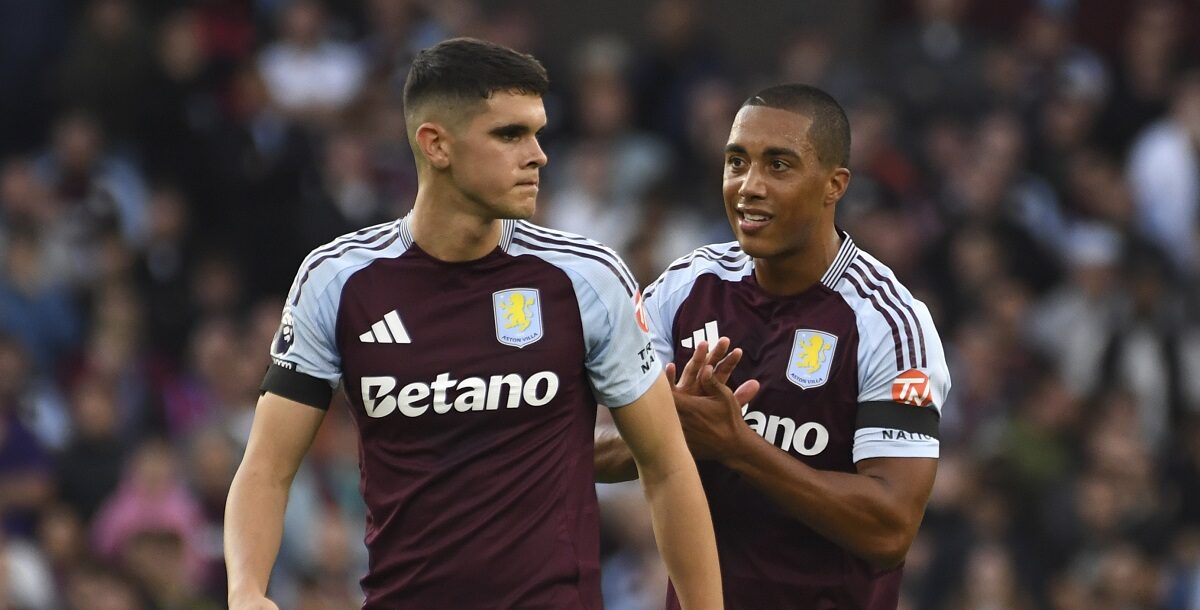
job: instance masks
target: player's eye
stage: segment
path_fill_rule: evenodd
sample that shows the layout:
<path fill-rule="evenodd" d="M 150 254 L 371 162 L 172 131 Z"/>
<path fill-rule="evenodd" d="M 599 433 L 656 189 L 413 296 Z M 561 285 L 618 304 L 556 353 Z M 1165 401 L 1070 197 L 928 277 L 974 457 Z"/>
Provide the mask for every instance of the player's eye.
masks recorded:
<path fill-rule="evenodd" d="M 727 166 L 733 169 L 741 169 L 745 165 L 745 161 L 740 157 L 733 156 L 735 157 L 728 157 L 726 163 Z"/>
<path fill-rule="evenodd" d="M 528 132 L 524 129 L 518 126 L 508 126 L 493 131 L 493 134 L 501 141 L 507 143 L 513 143 L 517 142 Z"/>
<path fill-rule="evenodd" d="M 779 159 L 776 159 L 771 162 L 770 166 L 772 170 L 778 171 L 782 171 L 787 169 L 791 166 L 784 161 Z"/>

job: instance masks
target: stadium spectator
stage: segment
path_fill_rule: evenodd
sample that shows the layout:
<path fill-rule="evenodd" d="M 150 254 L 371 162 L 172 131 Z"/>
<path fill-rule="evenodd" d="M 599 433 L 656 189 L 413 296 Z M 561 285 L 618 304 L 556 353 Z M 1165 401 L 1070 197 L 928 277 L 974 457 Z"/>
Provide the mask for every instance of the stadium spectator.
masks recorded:
<path fill-rule="evenodd" d="M 364 61 L 352 46 L 331 38 L 327 28 L 325 11 L 321 3 L 315 0 L 297 0 L 287 3 L 280 16 L 280 40 L 264 49 L 259 56 L 259 66 L 272 98 L 282 110 L 299 120 L 320 124 L 332 120 L 332 114 L 351 102 L 362 87 L 365 69 Z"/>

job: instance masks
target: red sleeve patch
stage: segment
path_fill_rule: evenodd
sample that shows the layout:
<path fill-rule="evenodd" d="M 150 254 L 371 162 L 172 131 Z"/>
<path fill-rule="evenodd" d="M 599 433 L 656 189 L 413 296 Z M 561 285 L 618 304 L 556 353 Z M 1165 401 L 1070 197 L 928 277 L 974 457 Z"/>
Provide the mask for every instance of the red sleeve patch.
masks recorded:
<path fill-rule="evenodd" d="M 634 294 L 635 319 L 640 329 L 644 332 L 649 332 L 649 326 L 646 317 L 642 296 L 639 290 Z"/>
<path fill-rule="evenodd" d="M 911 369 L 899 375 L 892 383 L 892 397 L 894 401 L 918 407 L 928 406 L 931 402 L 932 385 L 928 376 L 923 372 L 917 369 Z"/>

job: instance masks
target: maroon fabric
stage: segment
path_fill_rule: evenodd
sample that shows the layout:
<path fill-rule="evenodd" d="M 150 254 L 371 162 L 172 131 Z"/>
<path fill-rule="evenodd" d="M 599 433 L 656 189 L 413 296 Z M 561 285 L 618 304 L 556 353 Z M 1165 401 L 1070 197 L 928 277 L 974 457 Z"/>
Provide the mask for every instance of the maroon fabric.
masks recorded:
<path fill-rule="evenodd" d="M 348 278 L 341 296 L 336 339 L 343 361 L 344 387 L 360 437 L 361 486 L 368 509 L 369 574 L 362 580 L 367 609 L 498 608 L 592 609 L 601 608 L 597 506 L 593 481 L 592 452 L 596 405 L 584 369 L 585 351 L 579 309 L 570 279 L 562 270 L 534 256 L 513 257 L 498 249 L 483 260 L 462 264 L 438 262 L 415 246 L 398 258 L 377 260 Z M 364 404 L 362 377 L 381 376 L 396 378 L 393 398 L 410 382 L 431 384 L 442 372 L 457 380 L 517 374 L 526 379 L 547 370 L 560 380 L 557 395 L 548 405 L 507 408 L 507 394 L 501 394 L 499 409 L 438 413 L 431 407 L 413 418 L 396 410 L 382 417 L 370 417 Z M 544 337 L 520 349 L 498 342 L 493 314 L 493 292 L 514 288 L 538 289 Z M 359 337 L 392 310 L 397 310 L 412 343 L 362 343 Z M 447 403 L 463 392 L 450 388 Z"/>
<path fill-rule="evenodd" d="M 680 341 L 713 320 L 718 321 L 720 334 L 730 337 L 745 353 L 729 383 L 732 388 L 751 378 L 761 381 L 762 388 L 748 410 L 795 421 L 796 428 L 808 422 L 818 423 L 828 431 L 828 444 L 818 455 L 804 456 L 789 450 L 789 455 L 819 469 L 854 473 L 852 457 L 858 394 L 858 332 L 855 314 L 838 293 L 818 284 L 802 294 L 782 299 L 763 292 L 751 275 L 735 283 L 707 273 L 699 277 L 679 309 L 672 329 L 676 366 L 681 371 L 693 350 L 680 347 Z M 793 609 L 896 610 L 902 569 L 879 572 L 785 513 L 773 501 L 734 472 L 715 462 L 700 462 L 699 467 L 713 518 L 721 565 L 727 610 Z M 837 336 L 828 381 L 819 387 L 803 389 L 786 379 L 795 333 L 798 328 L 822 331 Z M 680 608 L 673 588 L 668 591 L 667 609 Z"/>

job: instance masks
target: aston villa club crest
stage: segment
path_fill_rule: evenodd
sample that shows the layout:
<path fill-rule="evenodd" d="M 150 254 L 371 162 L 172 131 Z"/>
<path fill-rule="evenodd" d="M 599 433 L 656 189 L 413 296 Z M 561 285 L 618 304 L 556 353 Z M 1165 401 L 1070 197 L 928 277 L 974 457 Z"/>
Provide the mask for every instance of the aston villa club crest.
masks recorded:
<path fill-rule="evenodd" d="M 527 288 L 516 288 L 493 293 L 493 306 L 497 341 L 503 344 L 521 348 L 536 342 L 543 337 L 543 324 L 540 306 L 540 296 L 537 289 Z"/>
<path fill-rule="evenodd" d="M 792 350 L 789 359 L 786 377 L 790 381 L 805 390 L 825 385 L 829 378 L 838 337 L 829 333 L 808 329 L 801 329 L 796 331 Z"/>

